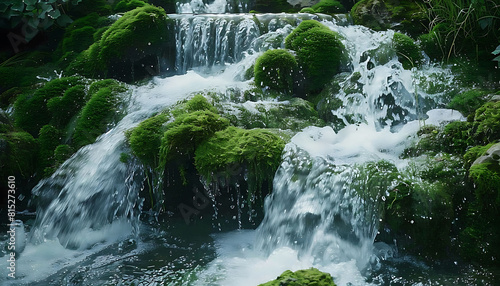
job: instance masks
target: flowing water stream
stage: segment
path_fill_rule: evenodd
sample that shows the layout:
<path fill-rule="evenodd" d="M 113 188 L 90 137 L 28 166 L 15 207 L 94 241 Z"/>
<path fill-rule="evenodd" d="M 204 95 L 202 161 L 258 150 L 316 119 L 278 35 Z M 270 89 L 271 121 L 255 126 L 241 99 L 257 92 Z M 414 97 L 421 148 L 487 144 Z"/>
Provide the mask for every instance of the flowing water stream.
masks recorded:
<path fill-rule="evenodd" d="M 130 92 L 122 95 L 125 103 L 123 118 L 93 144 L 83 147 L 57 170 L 53 176 L 40 182 L 33 190 L 41 202 L 34 222 L 26 215 L 27 243 L 17 262 L 17 281 L 0 281 L 4 285 L 256 285 L 273 279 L 284 271 L 316 267 L 331 274 L 338 285 L 489 285 L 488 274 L 471 268 L 432 269 L 414 258 L 397 256 L 397 244 L 374 243 L 378 228 L 380 204 L 391 181 L 382 177 L 374 183 L 367 171 L 370 162 L 384 160 L 403 170 L 409 166 L 408 160 L 399 159 L 400 154 L 415 139 L 416 133 L 423 124 L 431 124 L 464 119 L 458 112 L 439 108 L 447 100 L 444 92 L 429 92 L 428 82 L 453 87 L 453 76 L 447 69 L 429 65 L 405 71 L 390 47 L 393 31 L 375 32 L 363 27 L 348 25 L 345 20 L 304 14 L 291 15 L 283 14 L 250 15 L 246 14 L 219 14 L 227 12 L 248 12 L 249 2 L 229 2 L 216 0 L 210 5 L 197 0 L 178 4 L 178 14 L 170 16 L 176 20 L 176 68 L 180 75 L 154 79 L 144 86 L 130 86 Z M 281 165 L 274 178 L 274 191 L 265 201 L 265 218 L 257 229 L 242 229 L 219 232 L 212 228 L 212 218 L 199 218 L 196 224 L 187 225 L 182 219 L 174 219 L 164 215 L 139 215 L 143 203 L 142 168 L 139 163 L 122 164 L 119 155 L 126 150 L 124 132 L 155 113 L 198 91 L 224 92 L 228 89 L 244 91 L 250 88 L 251 81 L 244 81 L 244 73 L 264 50 L 284 47 L 284 39 L 302 20 L 316 18 L 341 35 L 349 53 L 350 65 L 341 82 L 341 90 L 330 96 L 343 102 L 342 107 L 332 112 L 346 127 L 309 127 L 295 135 L 285 148 Z M 357 76 L 356 92 L 346 92 L 352 85 L 352 76 Z M 180 15 L 186 13 L 220 13 L 216 15 Z M 389 96 L 395 99 L 388 105 L 383 99 Z M 2 258 L 0 267 L 4 272 L 6 265 Z"/>

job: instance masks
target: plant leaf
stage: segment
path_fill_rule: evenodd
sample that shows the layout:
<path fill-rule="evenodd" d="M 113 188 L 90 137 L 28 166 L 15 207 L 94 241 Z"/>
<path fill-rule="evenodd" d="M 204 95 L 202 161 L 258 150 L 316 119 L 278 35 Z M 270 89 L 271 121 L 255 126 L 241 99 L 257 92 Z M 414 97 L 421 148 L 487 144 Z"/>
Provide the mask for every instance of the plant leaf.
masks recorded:
<path fill-rule="evenodd" d="M 500 54 L 500 45 L 496 47 L 495 51 L 492 52 L 492 54 L 496 55 Z"/>
<path fill-rule="evenodd" d="M 57 20 L 57 24 L 63 27 L 64 27 L 73 22 L 73 21 L 68 15 L 64 14 L 63 14 L 58 17 Z"/>

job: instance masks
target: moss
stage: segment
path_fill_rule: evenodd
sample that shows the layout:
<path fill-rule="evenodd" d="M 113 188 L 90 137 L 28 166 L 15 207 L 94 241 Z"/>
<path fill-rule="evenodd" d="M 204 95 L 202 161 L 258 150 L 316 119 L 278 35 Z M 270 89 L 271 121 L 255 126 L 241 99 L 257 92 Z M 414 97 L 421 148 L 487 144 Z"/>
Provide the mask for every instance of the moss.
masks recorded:
<path fill-rule="evenodd" d="M 53 169 L 51 168 L 55 163 L 54 151 L 60 143 L 62 139 L 62 135 L 60 130 L 51 125 L 46 125 L 41 128 L 38 138 L 39 150 L 39 168 L 44 174 L 44 176 L 48 176 L 52 174 Z"/>
<path fill-rule="evenodd" d="M 288 270 L 284 272 L 274 280 L 266 283 L 261 284 L 258 286 L 335 286 L 332 276 L 328 273 L 322 272 L 315 268 L 311 268 L 306 270 L 299 270 L 295 272 Z"/>
<path fill-rule="evenodd" d="M 485 91 L 477 89 L 473 89 L 458 94 L 454 96 L 448 105 L 449 108 L 454 109 L 459 111 L 466 117 L 473 113 L 486 102 L 485 97 L 488 93 Z"/>
<path fill-rule="evenodd" d="M 296 51 L 298 64 L 302 68 L 304 75 L 304 80 L 300 83 L 302 88 L 308 93 L 317 93 L 325 86 L 340 69 L 341 61 L 343 58 L 343 53 L 345 49 L 339 38 L 338 34 L 316 21 L 312 20 L 304 20 L 285 40 L 285 48 Z"/>
<path fill-rule="evenodd" d="M 6 176 L 19 175 L 25 178 L 29 178 L 35 173 L 37 164 L 38 144 L 31 134 L 24 132 L 10 132 L 8 133 L 0 134 L 0 172 L 3 178 L 8 178 Z"/>
<path fill-rule="evenodd" d="M 210 103 L 208 102 L 207 98 L 200 94 L 196 94 L 196 95 L 184 103 L 181 103 L 179 106 L 172 110 L 172 114 L 176 117 L 180 115 L 185 113 L 189 113 L 197 111 L 203 111 L 203 110 L 212 112 L 213 113 L 217 113 L 217 109 Z"/>
<path fill-rule="evenodd" d="M 65 78 L 56 79 L 46 83 L 44 86 L 31 93 L 25 93 L 19 96 L 14 105 L 15 108 L 14 117 L 16 125 L 34 136 L 38 136 L 38 132 L 42 126 L 47 124 L 52 120 L 52 115 L 47 106 L 47 102 L 54 97 L 62 97 L 67 89 L 77 85 L 81 84 L 81 79 L 77 77 L 67 77 Z"/>
<path fill-rule="evenodd" d="M 68 159 L 69 159 L 74 152 L 74 149 L 70 146 L 66 144 L 61 144 L 56 147 L 54 151 L 54 155 L 55 163 L 56 167 L 60 165 L 66 161 Z"/>
<path fill-rule="evenodd" d="M 12 88 L 7 90 L 0 94 L 0 108 L 5 109 L 10 105 L 13 104 L 19 95 L 26 91 L 25 89 L 18 87 L 14 87 Z"/>
<path fill-rule="evenodd" d="M 136 8 L 145 6 L 147 4 L 143 1 L 139 0 L 122 0 L 118 2 L 117 2 L 115 6 L 114 7 L 114 11 L 117 12 L 124 12 L 132 10 Z"/>
<path fill-rule="evenodd" d="M 495 143 L 491 143 L 484 146 L 475 146 L 471 148 L 465 153 L 464 157 L 465 163 L 467 167 L 470 167 L 475 160 L 480 157 L 485 155 L 486 153 Z"/>
<path fill-rule="evenodd" d="M 195 166 L 199 173 L 209 180 L 213 175 L 233 168 L 227 168 L 235 164 L 244 166 L 248 169 L 249 185 L 249 194 L 258 191 L 264 181 L 271 182 L 281 161 L 281 155 L 286 143 L 279 136 L 268 130 L 258 129 L 247 130 L 234 127 L 229 127 L 225 129 L 217 132 L 207 140 L 197 147 L 195 155 Z"/>
<path fill-rule="evenodd" d="M 444 128 L 442 137 L 443 137 L 442 143 L 444 150 L 449 153 L 460 154 L 464 154 L 468 147 L 474 144 L 473 140 L 471 136 L 471 124 L 468 122 L 460 121 L 456 121 L 448 124 Z"/>
<path fill-rule="evenodd" d="M 307 8 L 302 8 L 300 11 L 300 13 L 306 13 L 313 14 L 317 12 L 313 9 L 314 8 L 309 7 L 305 7 Z"/>
<path fill-rule="evenodd" d="M 42 81 L 36 78 L 36 76 L 41 75 L 41 69 L 36 67 L 31 67 L 9 66 L 0 66 L 0 80 L 1 84 L 0 89 L 0 93 L 4 92 L 15 87 L 26 87 L 31 86 L 36 83 Z"/>
<path fill-rule="evenodd" d="M 112 11 L 112 7 L 109 4 L 107 0 L 86 0 L 78 3 L 78 5 L 70 6 L 72 5 L 65 6 L 67 10 L 66 13 L 70 15 L 71 18 L 76 19 L 83 17 L 92 13 L 96 13 L 101 16 L 111 15 Z"/>
<path fill-rule="evenodd" d="M 188 156 L 188 157 L 193 155 L 196 149 L 201 143 L 209 138 L 216 132 L 224 129 L 229 126 L 229 121 L 210 111 L 203 110 L 201 111 L 196 111 L 179 115 L 174 121 L 166 126 L 166 130 L 161 140 L 160 155 L 160 166 L 164 167 L 166 163 L 176 158 Z"/>
<path fill-rule="evenodd" d="M 500 139 L 500 101 L 498 102 L 488 102 L 486 103 L 476 110 L 474 121 L 475 132 L 474 136 L 478 142 L 487 143 L 492 142 L 495 140 Z"/>
<path fill-rule="evenodd" d="M 118 106 L 120 101 L 118 95 L 119 92 L 125 91 L 125 88 L 113 80 L 106 80 L 92 84 L 89 90 L 97 90 L 93 93 L 89 93 L 91 97 L 83 108 L 77 120 L 73 136 L 73 146 L 78 148 L 85 145 L 93 143 L 98 136 L 105 132 L 108 128 L 108 124 L 112 122 L 116 119 Z M 96 89 L 96 85 L 101 88 Z M 105 87 L 100 86 L 104 85 Z"/>
<path fill-rule="evenodd" d="M 375 0 L 361 0 L 354 5 L 351 10 L 351 14 L 355 24 L 359 25 L 363 25 L 374 30 L 385 30 L 391 28 L 397 28 L 415 36 L 423 33 L 428 22 L 426 9 L 423 5 L 419 5 L 416 1 L 410 1 L 388 0 L 383 1 Z"/>
<path fill-rule="evenodd" d="M 262 0 L 256 0 L 253 9 L 261 13 L 270 13 L 291 12 L 295 12 L 298 11 L 285 0 L 274 0 L 270 1 Z"/>
<path fill-rule="evenodd" d="M 135 155 L 145 164 L 153 167 L 157 167 L 159 163 L 158 160 L 158 156 L 160 149 L 162 136 L 164 132 L 162 126 L 168 121 L 169 117 L 167 114 L 160 114 L 143 121 L 135 128 L 131 130 L 128 140 L 133 153 Z"/>
<path fill-rule="evenodd" d="M 258 87 L 267 87 L 271 89 L 289 94 L 293 92 L 294 78 L 294 74 L 298 71 L 298 67 L 296 59 L 290 52 L 280 49 L 275 50 L 268 50 L 258 58 L 255 64 L 254 69 L 255 82 Z"/>
<path fill-rule="evenodd" d="M 393 40 L 393 45 L 396 52 L 399 60 L 403 65 L 404 69 L 411 69 L 412 67 L 416 67 L 421 65 L 423 57 L 419 48 L 410 37 L 400 33 L 394 33 Z"/>
<path fill-rule="evenodd" d="M 134 60 L 140 59 L 149 51 L 158 49 L 165 42 L 165 38 L 168 34 L 167 27 L 167 17 L 164 10 L 150 5 L 135 9 L 126 13 L 107 30 L 103 34 L 100 43 L 100 49 L 98 59 L 106 63 L 123 58 L 123 57 Z"/>
<path fill-rule="evenodd" d="M 317 13 L 332 14 L 345 12 L 344 6 L 338 1 L 332 0 L 322 0 L 316 4 L 311 7 Z"/>
<path fill-rule="evenodd" d="M 85 89 L 85 85 L 76 85 L 66 90 L 62 96 L 57 96 L 50 99 L 47 103 L 47 107 L 52 116 L 51 123 L 60 128 L 64 128 L 69 122 L 72 117 L 75 116 L 84 105 L 86 96 Z"/>
<path fill-rule="evenodd" d="M 442 60 L 445 55 L 446 45 L 447 47 L 446 39 L 442 35 L 448 28 L 447 24 L 443 23 L 438 23 L 440 24 L 435 25 L 429 33 L 421 35 L 417 38 L 420 40 L 420 44 L 425 53 L 429 56 L 431 60 Z"/>
<path fill-rule="evenodd" d="M 99 40 L 77 56 L 67 69 L 67 73 L 78 73 L 90 77 L 101 77 L 105 76 L 127 81 L 135 80 L 133 74 L 140 76 L 144 76 L 147 72 L 143 69 L 136 69 L 133 63 L 146 59 L 151 56 L 155 57 L 163 53 L 168 42 L 168 38 L 173 36 L 168 27 L 170 22 L 164 10 L 150 5 L 146 5 L 125 13 L 122 17 L 115 22 L 107 29 L 99 30 L 94 33 L 94 39 L 99 38 Z M 98 32 L 103 34 L 99 37 L 95 37 Z"/>

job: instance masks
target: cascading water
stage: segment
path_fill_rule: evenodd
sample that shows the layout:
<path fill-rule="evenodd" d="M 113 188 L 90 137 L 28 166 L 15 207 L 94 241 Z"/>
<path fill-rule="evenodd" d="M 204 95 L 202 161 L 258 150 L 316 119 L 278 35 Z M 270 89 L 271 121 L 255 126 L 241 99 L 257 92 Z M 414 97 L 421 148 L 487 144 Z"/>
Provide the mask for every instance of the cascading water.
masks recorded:
<path fill-rule="evenodd" d="M 381 171 L 378 175 L 376 162 L 383 160 L 404 169 L 409 162 L 398 158 L 422 124 L 439 124 L 444 121 L 464 120 L 458 112 L 438 109 L 442 94 L 428 93 L 421 79 L 438 74 L 443 84 L 450 84 L 452 77 L 447 70 L 429 66 L 411 70 L 403 69 L 390 45 L 393 32 L 374 32 L 364 27 L 339 25 L 331 18 L 323 23 L 341 35 L 350 57 L 350 72 L 341 75 L 340 91 L 330 94 L 329 101 L 338 100 L 340 108 L 330 111 L 340 124 L 331 127 L 309 127 L 295 135 L 285 149 L 282 163 L 275 177 L 273 194 L 265 202 L 266 217 L 257 230 L 244 230 L 214 235 L 215 242 L 207 235 L 200 234 L 199 241 L 191 226 L 146 225 L 138 220 L 142 201 L 139 195 L 141 166 L 122 164 L 119 159 L 124 147 L 124 132 L 146 118 L 194 92 L 205 90 L 223 92 L 231 86 L 244 91 L 250 89 L 249 82 L 243 81 L 243 75 L 262 51 L 272 48 L 282 48 L 286 37 L 301 20 L 314 18 L 320 20 L 319 16 L 306 14 L 281 15 L 171 15 L 176 21 L 177 71 L 184 74 L 162 79 L 154 79 L 150 85 L 133 88 L 123 119 L 93 144 L 83 148 L 61 166 L 52 177 L 41 182 L 33 192 L 39 196 L 40 206 L 35 226 L 30 232 L 31 239 L 18 261 L 20 284 L 45 285 L 52 283 L 67 285 L 153 285 L 163 283 L 174 285 L 255 285 L 271 280 L 286 269 L 297 270 L 314 266 L 331 273 L 338 285 L 368 285 L 361 273 L 377 255 L 373 243 L 378 229 L 380 202 L 394 182 Z M 227 1 L 216 1 L 211 4 L 195 1 L 179 4 L 178 13 L 222 13 L 227 11 Z M 204 77 L 189 70 L 199 67 Z M 247 7 L 244 0 L 236 6 Z M 385 253 L 390 252 L 391 246 L 385 246 Z M 207 73 L 219 70 L 214 76 Z"/>
<path fill-rule="evenodd" d="M 208 3 L 209 1 L 197 0 L 191 0 L 187 1 L 182 1 L 177 3 L 177 7 L 176 11 L 180 14 L 188 14 L 192 13 L 196 14 L 215 13 L 248 13 L 253 1 L 249 0 L 241 0 L 237 1 L 229 0 L 230 1 L 222 0 L 218 0 L 210 1 L 211 3 Z"/>

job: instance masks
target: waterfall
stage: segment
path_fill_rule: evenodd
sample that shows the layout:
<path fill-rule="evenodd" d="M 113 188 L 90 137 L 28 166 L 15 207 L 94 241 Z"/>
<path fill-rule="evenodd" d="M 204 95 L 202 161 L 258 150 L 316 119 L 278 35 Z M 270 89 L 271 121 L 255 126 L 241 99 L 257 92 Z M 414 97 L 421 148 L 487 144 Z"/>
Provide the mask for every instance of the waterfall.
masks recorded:
<path fill-rule="evenodd" d="M 253 4 L 253 1 L 245 0 L 241 0 L 237 1 L 233 0 L 228 1 L 224 0 L 218 0 L 210 1 L 212 3 L 206 3 L 209 1 L 198 0 L 192 0 L 188 1 L 184 0 L 184 1 L 177 2 L 177 6 L 176 11 L 180 14 L 188 14 L 192 13 L 196 14 L 217 13 L 248 13 L 250 9 Z"/>

